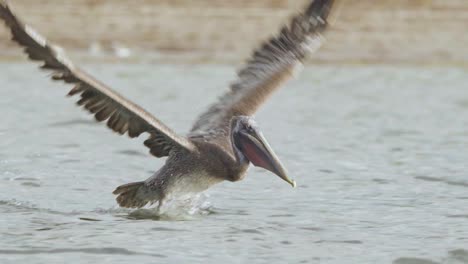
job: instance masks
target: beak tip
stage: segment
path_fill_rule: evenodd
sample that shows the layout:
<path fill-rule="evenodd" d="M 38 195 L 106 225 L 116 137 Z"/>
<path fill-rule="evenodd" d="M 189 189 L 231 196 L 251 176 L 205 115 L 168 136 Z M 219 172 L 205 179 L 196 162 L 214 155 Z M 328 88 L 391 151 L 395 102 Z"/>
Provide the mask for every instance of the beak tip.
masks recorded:
<path fill-rule="evenodd" d="M 292 180 L 291 183 L 292 187 L 295 188 L 297 187 L 296 181 L 294 180 Z"/>

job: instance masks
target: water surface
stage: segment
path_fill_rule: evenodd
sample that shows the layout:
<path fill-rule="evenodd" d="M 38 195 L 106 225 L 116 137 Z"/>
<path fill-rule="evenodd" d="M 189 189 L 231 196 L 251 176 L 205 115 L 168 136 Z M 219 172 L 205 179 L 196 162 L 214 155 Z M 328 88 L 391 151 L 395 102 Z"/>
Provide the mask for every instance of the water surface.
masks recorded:
<path fill-rule="evenodd" d="M 293 189 L 277 177 L 260 169 L 252 169 L 243 182 L 219 184 L 181 209 L 159 218 L 150 211 L 134 212 L 117 208 L 111 191 L 120 184 L 145 179 L 161 166 L 163 161 L 149 156 L 142 144 L 143 138 L 132 140 L 118 136 L 74 105 L 73 99 L 64 97 L 70 86 L 48 81 L 47 75 L 29 64 L 0 64 L 0 110 L 2 114 L 0 125 L 0 263 L 62 263 L 66 259 L 68 263 L 195 263 L 371 263 L 468 263 L 468 107 L 468 70 L 455 68 L 363 67 L 308 67 L 301 76 L 275 95 L 255 117 L 264 133 L 298 184 L 298 188 Z M 128 97 L 140 104 L 178 132 L 188 131 L 195 116 L 224 91 L 229 80 L 234 79 L 233 68 L 226 66 L 116 65 L 88 65 L 87 69 Z"/>

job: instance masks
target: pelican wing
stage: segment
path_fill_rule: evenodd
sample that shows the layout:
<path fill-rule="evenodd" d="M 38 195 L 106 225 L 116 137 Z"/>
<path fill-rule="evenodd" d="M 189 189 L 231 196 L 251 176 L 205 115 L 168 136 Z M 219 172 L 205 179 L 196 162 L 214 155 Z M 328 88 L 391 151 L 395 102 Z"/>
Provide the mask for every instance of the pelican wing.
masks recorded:
<path fill-rule="evenodd" d="M 78 106 L 82 106 L 95 116 L 95 119 L 100 122 L 107 121 L 107 126 L 116 132 L 122 135 L 126 133 L 132 138 L 136 137 L 145 132 L 150 134 L 148 139 L 143 143 L 150 149 L 151 154 L 157 157 L 168 156 L 172 150 L 190 150 L 194 147 L 188 140 L 175 134 L 174 132 L 153 116 L 137 105 L 128 100 L 74 65 L 66 56 L 61 48 L 50 43 L 30 27 L 22 22 L 18 19 L 4 0 L 0 0 L 0 16 L 9 28 L 12 34 L 12 39 L 22 46 L 30 59 L 44 62 L 40 68 L 52 71 L 52 79 L 64 81 L 75 85 L 68 94 L 69 96 L 78 95 L 82 97 L 77 101 Z"/>
<path fill-rule="evenodd" d="M 306 56 L 321 45 L 323 39 L 321 34 L 328 26 L 327 18 L 335 1 L 331 0 L 315 0 L 307 7 L 306 11 L 293 17 L 289 25 L 283 27 L 278 35 L 272 38 L 255 51 L 251 58 L 244 67 L 239 71 L 237 80 L 229 87 L 231 89 L 197 119 L 188 137 L 203 137 L 206 141 L 228 136 L 230 120 L 233 116 L 242 115 L 253 115 L 262 103 L 277 89 L 300 69 Z"/>

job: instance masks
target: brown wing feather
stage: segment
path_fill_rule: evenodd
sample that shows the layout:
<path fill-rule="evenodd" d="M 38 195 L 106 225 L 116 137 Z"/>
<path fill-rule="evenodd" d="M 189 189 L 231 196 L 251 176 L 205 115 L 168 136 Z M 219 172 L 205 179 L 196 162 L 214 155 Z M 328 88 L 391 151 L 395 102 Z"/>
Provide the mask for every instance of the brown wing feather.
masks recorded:
<path fill-rule="evenodd" d="M 331 0 L 315 0 L 307 7 L 306 11 L 294 17 L 288 26 L 284 26 L 277 37 L 272 38 L 255 51 L 252 57 L 238 73 L 238 79 L 230 86 L 230 90 L 196 120 L 189 136 L 193 138 L 202 137 L 206 140 L 212 140 L 227 137 L 231 118 L 237 115 L 253 115 L 262 103 L 277 89 L 286 81 L 292 77 L 307 55 L 321 44 L 323 38 L 321 34 L 328 26 L 327 18 L 335 1 Z"/>
<path fill-rule="evenodd" d="M 72 63 L 65 55 L 61 48 L 53 45 L 27 25 L 21 22 L 14 14 L 4 0 L 0 0 L 0 17 L 10 29 L 12 35 L 12 39 L 22 46 L 30 59 L 44 62 L 41 68 L 53 71 L 52 80 L 59 80 L 76 85 L 67 95 L 71 96 L 79 94 L 81 98 L 78 100 L 77 104 L 82 106 L 94 115 L 97 121 L 101 122 L 107 120 L 107 126 L 116 132 L 122 135 L 126 133 L 132 138 L 137 137 L 144 132 L 148 132 L 151 136 L 143 143 L 150 149 L 150 153 L 157 157 L 168 156 L 172 150 L 192 150 L 193 146 L 188 140 L 177 135 L 170 129 L 157 119 L 140 107 L 120 95 L 105 85 L 72 64 Z"/>

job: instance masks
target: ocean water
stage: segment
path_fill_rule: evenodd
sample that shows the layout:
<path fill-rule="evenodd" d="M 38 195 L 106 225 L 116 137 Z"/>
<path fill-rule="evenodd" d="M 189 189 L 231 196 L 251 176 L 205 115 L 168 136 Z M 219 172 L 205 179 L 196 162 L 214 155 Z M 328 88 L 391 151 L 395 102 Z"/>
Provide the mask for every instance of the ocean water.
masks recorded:
<path fill-rule="evenodd" d="M 148 155 L 141 138 L 134 140 L 116 135 L 73 104 L 75 100 L 64 97 L 71 86 L 49 81 L 46 74 L 29 63 L 1 63 L 0 70 L 0 263 L 338 263 L 394 263 L 399 264 L 468 263 L 468 70 L 461 68 L 432 68 L 389 66 L 325 66 L 307 67 L 302 74 L 273 96 L 256 115 L 256 119 L 271 145 L 298 184 L 298 188 L 293 189 L 273 174 L 257 168 L 251 168 L 245 180 L 235 183 L 225 182 L 191 199 L 169 205 L 165 213 L 158 215 L 152 209 L 136 210 L 119 209 L 111 192 L 117 185 L 147 178 L 165 162 Z M 235 72 L 233 67 L 217 65 L 130 65 L 92 64 L 84 68 L 145 108 L 179 133 L 188 131 L 195 117 L 225 91 Z"/>

